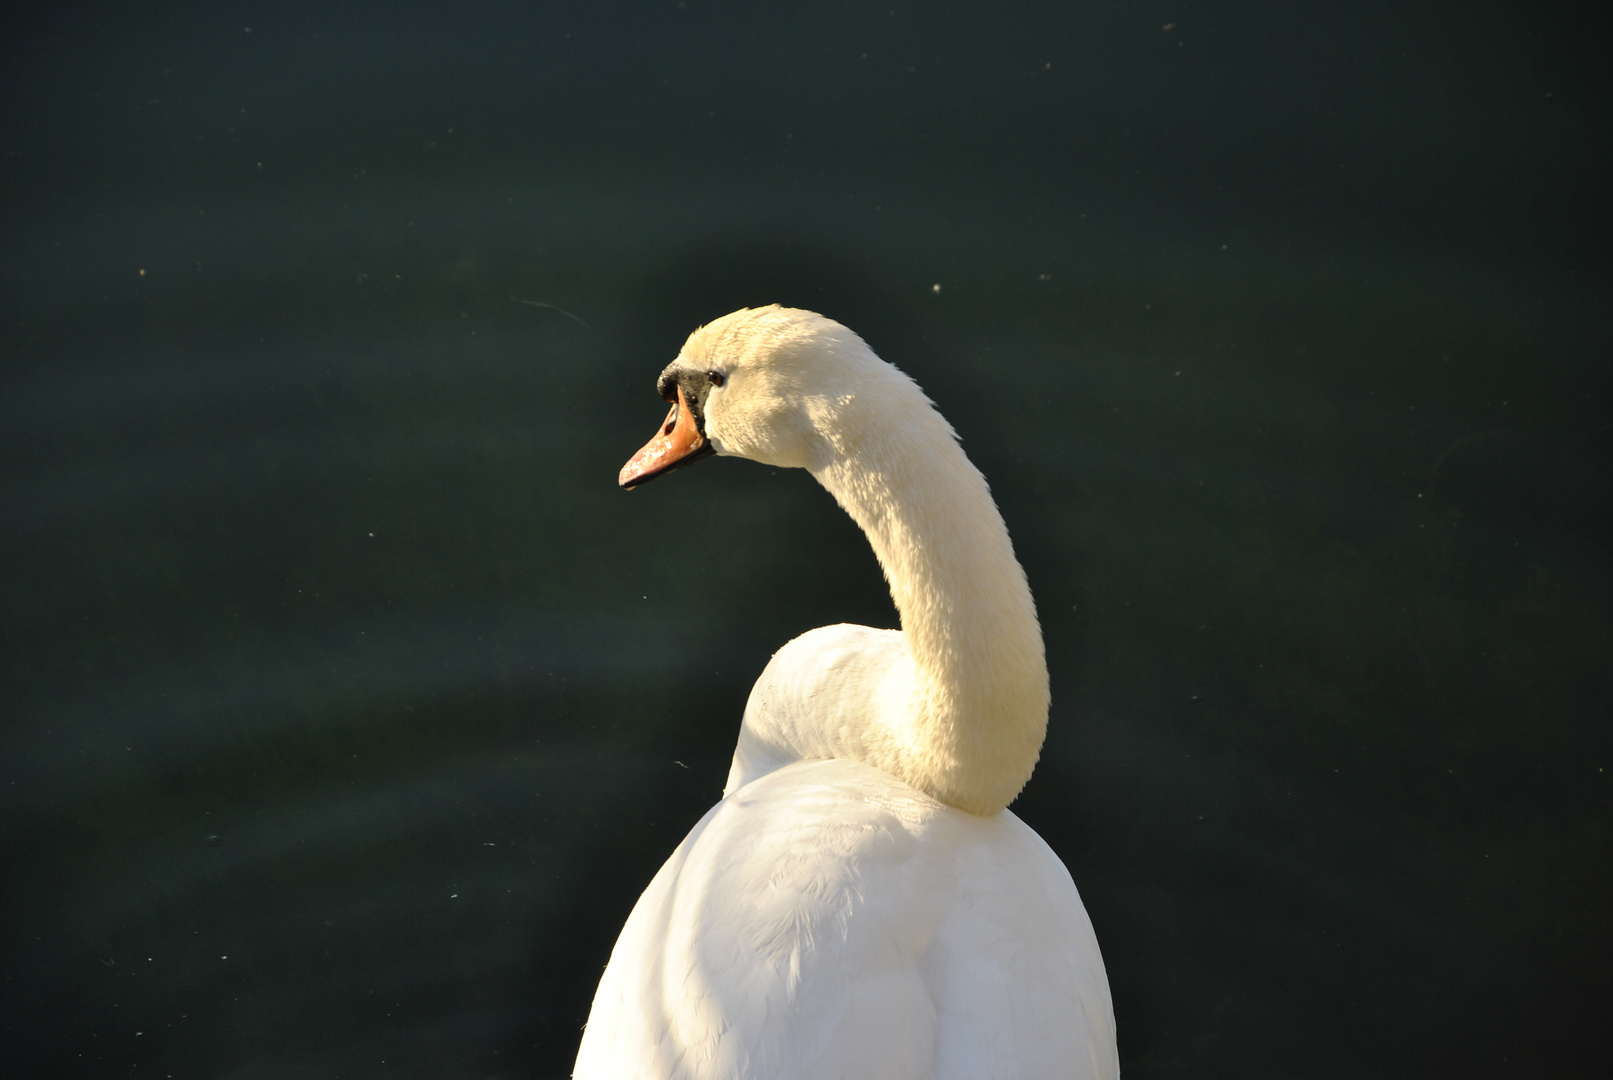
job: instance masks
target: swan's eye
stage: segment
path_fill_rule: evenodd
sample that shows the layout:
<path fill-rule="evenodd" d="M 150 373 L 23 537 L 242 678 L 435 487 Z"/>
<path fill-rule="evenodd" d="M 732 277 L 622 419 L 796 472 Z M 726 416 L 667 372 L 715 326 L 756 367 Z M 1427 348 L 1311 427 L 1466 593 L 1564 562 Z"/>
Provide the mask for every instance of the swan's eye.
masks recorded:
<path fill-rule="evenodd" d="M 725 377 L 722 372 L 713 370 L 707 373 L 708 380 L 710 384 L 717 387 L 721 387 L 725 381 Z"/>

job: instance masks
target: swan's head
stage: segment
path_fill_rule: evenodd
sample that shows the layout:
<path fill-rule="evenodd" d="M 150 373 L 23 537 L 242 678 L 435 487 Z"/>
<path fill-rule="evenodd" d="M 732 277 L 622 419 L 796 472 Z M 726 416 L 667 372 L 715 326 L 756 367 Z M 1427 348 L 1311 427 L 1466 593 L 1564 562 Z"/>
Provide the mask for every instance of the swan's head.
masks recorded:
<path fill-rule="evenodd" d="M 773 306 L 735 311 L 691 333 L 676 360 L 659 375 L 658 390 L 673 405 L 658 434 L 621 469 L 620 484 L 628 489 L 712 453 L 741 457 L 776 466 L 821 469 L 843 451 L 852 432 L 847 408 L 861 398 L 916 397 L 927 413 L 930 405 L 910 379 L 876 357 L 855 333 L 818 313 Z"/>

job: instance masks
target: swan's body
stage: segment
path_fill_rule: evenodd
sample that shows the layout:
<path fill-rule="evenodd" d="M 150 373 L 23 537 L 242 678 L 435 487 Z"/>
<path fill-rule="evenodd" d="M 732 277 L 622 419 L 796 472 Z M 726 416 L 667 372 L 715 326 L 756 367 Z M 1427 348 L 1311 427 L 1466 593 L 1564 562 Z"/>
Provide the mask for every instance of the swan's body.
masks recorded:
<path fill-rule="evenodd" d="M 676 403 L 663 432 L 622 470 L 629 487 L 710 449 L 775 465 L 807 467 L 864 529 L 884 569 L 903 622 L 901 632 L 845 625 L 812 630 L 779 650 L 750 694 L 725 795 L 681 844 L 634 907 L 601 981 L 577 1061 L 576 1077 L 712 1078 L 1111 1077 L 1118 1075 L 1111 1004 L 1098 944 L 1068 871 L 1037 835 L 1004 808 L 1030 776 L 1044 735 L 1049 692 L 1042 643 L 1030 593 L 986 484 L 917 384 L 878 358 L 850 331 L 818 315 L 775 307 L 737 312 L 696 332 L 661 378 L 662 393 Z"/>

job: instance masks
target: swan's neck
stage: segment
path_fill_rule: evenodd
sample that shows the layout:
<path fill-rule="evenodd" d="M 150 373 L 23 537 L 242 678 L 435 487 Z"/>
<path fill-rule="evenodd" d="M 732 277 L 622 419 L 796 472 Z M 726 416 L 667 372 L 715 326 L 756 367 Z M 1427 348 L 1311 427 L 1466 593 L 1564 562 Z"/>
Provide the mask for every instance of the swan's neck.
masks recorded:
<path fill-rule="evenodd" d="M 910 381 L 898 376 L 903 384 L 893 401 L 883 396 L 839 401 L 835 459 L 812 472 L 866 533 L 887 577 L 901 620 L 907 656 L 886 677 L 882 708 L 870 711 L 885 731 L 864 734 L 871 761 L 943 801 L 974 813 L 993 814 L 1014 798 L 1032 773 L 1045 733 L 1049 694 L 1043 642 L 1029 589 L 985 480 L 965 456 L 950 427 Z"/>

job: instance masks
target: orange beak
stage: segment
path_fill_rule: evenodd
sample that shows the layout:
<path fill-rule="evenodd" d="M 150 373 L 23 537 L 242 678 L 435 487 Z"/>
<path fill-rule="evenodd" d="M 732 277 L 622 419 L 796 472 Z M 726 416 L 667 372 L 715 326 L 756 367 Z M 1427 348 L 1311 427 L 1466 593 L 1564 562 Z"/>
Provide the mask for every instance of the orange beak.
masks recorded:
<path fill-rule="evenodd" d="M 638 485 L 714 452 L 712 448 L 700 431 L 687 404 L 683 389 L 678 387 L 678 398 L 656 435 L 623 466 L 619 474 L 619 485 L 629 490 Z"/>

